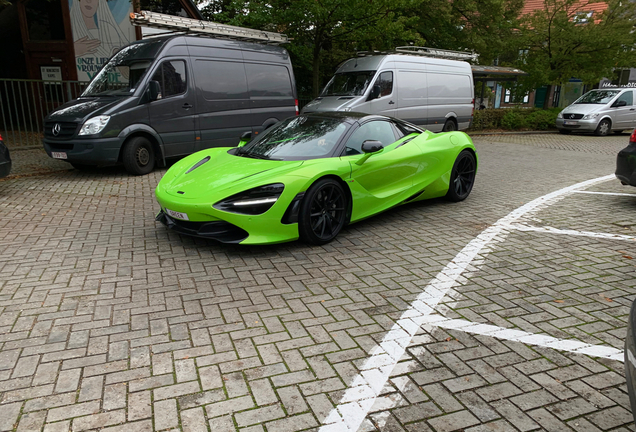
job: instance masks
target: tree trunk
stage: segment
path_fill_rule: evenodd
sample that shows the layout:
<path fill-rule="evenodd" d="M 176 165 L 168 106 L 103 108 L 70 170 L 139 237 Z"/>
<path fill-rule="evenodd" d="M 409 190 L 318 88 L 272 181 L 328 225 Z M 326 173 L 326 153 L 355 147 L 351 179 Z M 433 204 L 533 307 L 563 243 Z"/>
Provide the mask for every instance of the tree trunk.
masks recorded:
<path fill-rule="evenodd" d="M 543 108 L 544 109 L 552 108 L 552 96 L 551 91 L 553 86 L 551 85 L 547 85 L 547 87 L 544 101 Z"/>

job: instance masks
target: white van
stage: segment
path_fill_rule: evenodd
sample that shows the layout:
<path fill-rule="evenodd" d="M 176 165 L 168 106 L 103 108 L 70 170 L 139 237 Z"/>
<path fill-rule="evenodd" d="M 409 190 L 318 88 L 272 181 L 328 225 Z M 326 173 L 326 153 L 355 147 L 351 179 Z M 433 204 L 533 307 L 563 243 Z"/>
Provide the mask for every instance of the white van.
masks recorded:
<path fill-rule="evenodd" d="M 474 96 L 473 78 L 471 67 L 468 62 L 405 54 L 388 54 L 353 58 L 346 61 L 340 66 L 319 97 L 311 102 L 303 108 L 302 113 L 322 111 L 353 111 L 374 114 L 381 114 L 405 120 L 434 132 L 468 129 L 472 121 Z"/>

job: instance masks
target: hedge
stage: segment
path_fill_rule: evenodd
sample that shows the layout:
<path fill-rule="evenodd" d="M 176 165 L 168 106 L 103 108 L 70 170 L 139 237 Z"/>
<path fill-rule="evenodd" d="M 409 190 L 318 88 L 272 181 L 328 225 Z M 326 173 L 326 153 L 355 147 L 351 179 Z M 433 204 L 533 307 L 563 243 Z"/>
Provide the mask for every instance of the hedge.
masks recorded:
<path fill-rule="evenodd" d="M 556 115 L 562 110 L 558 108 L 545 109 L 528 108 L 514 108 L 510 109 L 493 109 L 475 110 L 471 131 L 477 131 L 498 129 L 511 130 L 546 130 L 556 128 Z"/>

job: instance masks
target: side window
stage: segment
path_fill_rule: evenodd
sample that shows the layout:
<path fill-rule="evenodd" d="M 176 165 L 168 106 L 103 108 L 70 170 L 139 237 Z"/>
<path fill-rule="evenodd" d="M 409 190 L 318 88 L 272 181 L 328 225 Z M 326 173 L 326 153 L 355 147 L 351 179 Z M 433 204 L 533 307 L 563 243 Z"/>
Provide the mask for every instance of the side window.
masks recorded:
<path fill-rule="evenodd" d="M 371 121 L 360 126 L 351 136 L 346 143 L 345 154 L 348 155 L 353 155 L 362 153 L 361 147 L 363 142 L 367 140 L 378 140 L 385 146 L 397 141 L 391 124 L 386 121 Z"/>
<path fill-rule="evenodd" d="M 155 73 L 152 79 L 159 82 L 161 91 L 158 99 L 165 98 L 185 93 L 187 89 L 187 78 L 185 62 L 181 60 L 174 60 L 172 61 L 165 61 Z"/>
<path fill-rule="evenodd" d="M 247 80 L 245 70 L 243 63 L 208 60 L 195 60 L 194 71 L 197 85 L 204 99 L 209 101 L 220 100 L 248 99 Z"/>
<path fill-rule="evenodd" d="M 628 106 L 632 106 L 633 104 L 633 93 L 630 89 L 630 91 L 626 91 L 622 94 L 619 97 L 616 102 L 616 105 L 618 105 L 618 102 L 622 101 L 626 101 L 626 105 Z"/>
<path fill-rule="evenodd" d="M 291 98 L 293 94 L 292 86 L 290 76 L 286 67 L 274 65 L 267 65 L 246 63 L 246 68 L 250 93 L 251 98 L 278 96 L 283 96 Z"/>
<path fill-rule="evenodd" d="M 387 72 L 382 72 L 376 80 L 374 85 L 380 86 L 380 97 L 386 96 L 392 94 L 393 82 L 393 72 L 389 71 L 385 71 Z"/>

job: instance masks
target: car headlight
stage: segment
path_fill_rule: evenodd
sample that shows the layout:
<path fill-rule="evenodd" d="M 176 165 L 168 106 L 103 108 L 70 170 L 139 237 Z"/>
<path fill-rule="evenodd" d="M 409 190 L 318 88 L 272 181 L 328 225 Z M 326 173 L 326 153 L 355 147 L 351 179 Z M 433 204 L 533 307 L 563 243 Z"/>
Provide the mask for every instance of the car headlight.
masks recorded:
<path fill-rule="evenodd" d="M 271 208 L 281 195 L 284 189 L 284 184 L 280 183 L 276 183 L 254 188 L 231 196 L 214 204 L 213 207 L 218 210 L 234 213 L 253 215 L 258 215 L 264 213 Z"/>
<path fill-rule="evenodd" d="M 92 135 L 100 133 L 104 129 L 108 123 L 110 116 L 104 116 L 100 116 L 94 117 L 86 121 L 83 125 L 80 130 L 79 135 Z"/>
<path fill-rule="evenodd" d="M 563 114 L 564 113 L 560 112 L 557 114 L 557 118 L 561 119 L 562 117 L 563 119 Z"/>
<path fill-rule="evenodd" d="M 593 114 L 588 114 L 583 117 L 583 119 L 592 119 L 596 118 L 601 114 L 599 113 L 591 113 Z"/>

